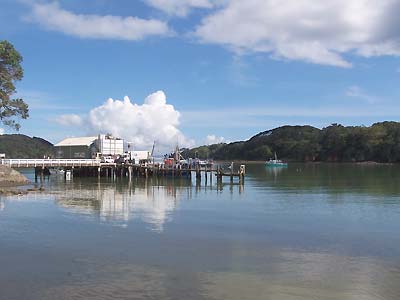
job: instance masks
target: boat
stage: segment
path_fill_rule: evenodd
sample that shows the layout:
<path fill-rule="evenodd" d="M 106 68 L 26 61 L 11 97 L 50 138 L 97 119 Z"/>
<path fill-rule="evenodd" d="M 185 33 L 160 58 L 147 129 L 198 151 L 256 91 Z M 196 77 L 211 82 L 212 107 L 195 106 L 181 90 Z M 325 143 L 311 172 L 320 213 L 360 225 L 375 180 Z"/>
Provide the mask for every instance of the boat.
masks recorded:
<path fill-rule="evenodd" d="M 51 175 L 64 175 L 65 173 L 66 172 L 62 169 L 49 169 Z"/>
<path fill-rule="evenodd" d="M 288 165 L 288 163 L 284 162 L 283 161 L 278 159 L 275 151 L 274 159 L 269 159 L 266 163 L 265 162 L 266 166 L 273 167 L 287 167 Z"/>

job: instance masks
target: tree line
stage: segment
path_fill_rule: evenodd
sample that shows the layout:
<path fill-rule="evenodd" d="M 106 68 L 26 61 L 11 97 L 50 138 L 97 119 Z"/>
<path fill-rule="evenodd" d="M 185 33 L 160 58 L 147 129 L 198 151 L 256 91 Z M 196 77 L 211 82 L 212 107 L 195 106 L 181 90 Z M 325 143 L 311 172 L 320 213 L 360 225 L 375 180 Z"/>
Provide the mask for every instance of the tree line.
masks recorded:
<path fill-rule="evenodd" d="M 256 135 L 248 140 L 226 144 L 217 144 L 184 150 L 184 154 L 189 157 L 197 157 L 202 159 L 231 160 L 266 160 L 273 157 L 275 152 L 280 158 L 291 161 L 361 162 L 365 161 L 388 162 L 400 162 L 400 123 L 385 121 L 368 126 L 345 126 L 338 124 L 333 124 L 327 127 L 320 129 L 310 126 L 285 126 L 262 132 Z"/>

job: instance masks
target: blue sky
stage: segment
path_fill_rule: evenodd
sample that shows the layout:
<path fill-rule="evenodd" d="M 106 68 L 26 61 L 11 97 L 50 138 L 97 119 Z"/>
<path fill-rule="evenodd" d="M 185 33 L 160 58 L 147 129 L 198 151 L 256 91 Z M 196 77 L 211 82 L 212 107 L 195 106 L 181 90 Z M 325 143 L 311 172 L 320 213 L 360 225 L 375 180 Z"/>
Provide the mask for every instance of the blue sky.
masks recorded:
<path fill-rule="evenodd" d="M 24 58 L 25 77 L 18 85 L 18 93 L 30 106 L 30 119 L 22 122 L 21 133 L 38 136 L 57 142 L 67 136 L 79 136 L 111 131 L 134 141 L 139 147 L 147 147 L 151 140 L 160 140 L 162 144 L 198 145 L 215 141 L 231 141 L 245 139 L 261 131 L 285 124 L 310 124 L 321 128 L 335 122 L 347 125 L 369 125 L 374 122 L 399 119 L 400 71 L 400 22 L 396 16 L 400 13 L 400 1 L 384 0 L 374 3 L 364 0 L 330 0 L 319 3 L 310 0 L 278 2 L 270 0 L 117 0 L 58 1 L 0 0 L 0 39 L 10 40 Z M 122 100 L 106 104 L 108 98 Z M 130 96 L 130 102 L 123 102 L 124 96 Z M 147 105 L 142 105 L 149 94 Z M 162 90 L 164 94 L 152 94 Z"/>

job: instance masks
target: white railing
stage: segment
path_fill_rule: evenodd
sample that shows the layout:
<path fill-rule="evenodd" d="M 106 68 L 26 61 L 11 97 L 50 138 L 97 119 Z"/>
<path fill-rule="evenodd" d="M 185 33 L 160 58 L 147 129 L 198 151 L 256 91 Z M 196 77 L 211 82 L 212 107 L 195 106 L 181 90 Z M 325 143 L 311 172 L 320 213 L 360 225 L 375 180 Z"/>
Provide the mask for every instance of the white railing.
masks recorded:
<path fill-rule="evenodd" d="M 91 166 L 95 167 L 96 166 L 100 166 L 101 164 L 100 160 L 92 159 L 1 159 L 0 162 L 1 165 L 5 165 L 10 167 L 14 167 L 18 168 L 19 167 L 23 168 L 24 167 L 72 167 Z"/>

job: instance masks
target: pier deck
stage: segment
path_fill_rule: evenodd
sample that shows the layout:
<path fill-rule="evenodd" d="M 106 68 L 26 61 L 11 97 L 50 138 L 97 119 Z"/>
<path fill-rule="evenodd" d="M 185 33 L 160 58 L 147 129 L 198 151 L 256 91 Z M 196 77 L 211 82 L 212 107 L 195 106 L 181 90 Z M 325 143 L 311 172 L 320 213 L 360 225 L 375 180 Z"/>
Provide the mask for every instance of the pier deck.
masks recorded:
<path fill-rule="evenodd" d="M 244 180 L 245 170 L 245 166 L 242 164 L 237 172 L 233 172 L 233 164 L 231 164 L 231 171 L 227 172 L 223 171 L 219 165 L 215 166 L 201 167 L 197 165 L 194 167 L 184 167 L 180 165 L 171 166 L 167 166 L 163 164 L 147 164 L 117 163 L 106 163 L 96 159 L 1 159 L 0 164 L 8 166 L 12 168 L 35 168 L 35 176 L 42 176 L 50 173 L 48 169 L 61 169 L 71 172 L 73 176 L 95 176 L 118 177 L 123 177 L 142 176 L 146 177 L 151 176 L 166 176 L 191 177 L 194 172 L 197 178 L 204 176 L 206 180 L 208 173 L 211 179 L 213 172 L 218 179 L 222 179 L 222 177 L 229 177 L 232 179 L 237 176 L 240 180 Z"/>

